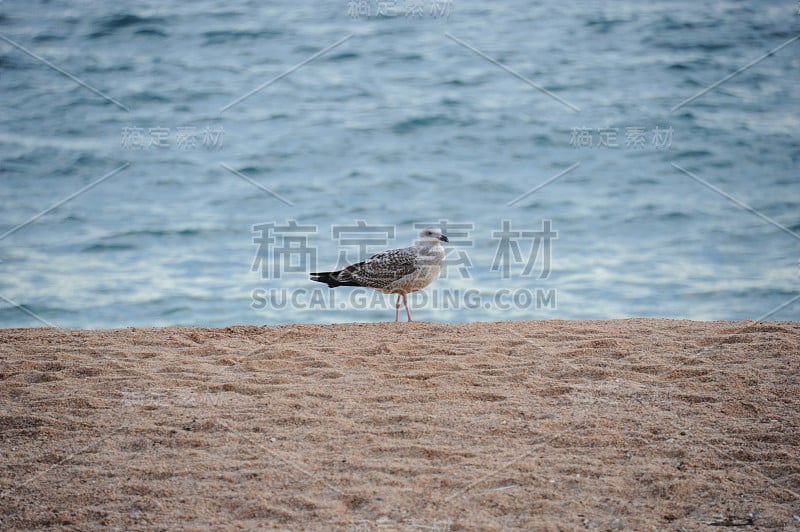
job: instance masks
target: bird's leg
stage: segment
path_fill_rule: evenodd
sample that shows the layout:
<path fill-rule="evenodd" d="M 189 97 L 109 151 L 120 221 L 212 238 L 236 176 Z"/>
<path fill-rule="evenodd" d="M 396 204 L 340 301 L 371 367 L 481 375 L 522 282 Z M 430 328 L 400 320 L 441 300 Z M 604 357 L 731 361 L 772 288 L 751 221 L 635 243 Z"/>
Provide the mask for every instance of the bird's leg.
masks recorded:
<path fill-rule="evenodd" d="M 399 314 L 400 304 L 401 294 L 399 294 L 397 295 L 396 304 L 396 322 L 400 321 L 399 320 Z"/>
<path fill-rule="evenodd" d="M 402 296 L 406 311 L 407 312 L 408 322 L 410 322 L 412 321 L 405 293 L 403 296 Z"/>

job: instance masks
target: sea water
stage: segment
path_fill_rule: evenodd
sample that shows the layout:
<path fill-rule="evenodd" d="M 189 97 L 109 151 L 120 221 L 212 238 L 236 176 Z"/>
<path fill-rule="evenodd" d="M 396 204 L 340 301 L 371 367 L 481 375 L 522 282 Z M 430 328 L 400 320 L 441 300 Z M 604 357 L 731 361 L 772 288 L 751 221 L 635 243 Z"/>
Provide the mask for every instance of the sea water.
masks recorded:
<path fill-rule="evenodd" d="M 798 185 L 800 85 L 800 6 L 793 2 L 544 2 L 452 0 L 308 2 L 29 2 L 6 0 L 0 3 L 0 325 L 99 328 L 180 324 L 209 325 L 393 320 L 395 298 L 359 288 L 330 289 L 307 278 L 310 271 L 328 271 L 385 249 L 410 245 L 423 225 L 443 223 L 450 238 L 447 266 L 435 284 L 409 298 L 414 319 L 443 322 L 521 319 L 642 317 L 800 320 L 800 189 Z"/>

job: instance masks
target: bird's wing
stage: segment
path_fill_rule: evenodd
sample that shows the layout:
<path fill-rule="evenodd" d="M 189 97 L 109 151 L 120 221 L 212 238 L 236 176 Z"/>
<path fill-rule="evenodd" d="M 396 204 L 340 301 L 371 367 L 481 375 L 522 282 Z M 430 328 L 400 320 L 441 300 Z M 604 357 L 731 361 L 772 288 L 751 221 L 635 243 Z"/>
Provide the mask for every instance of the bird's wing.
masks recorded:
<path fill-rule="evenodd" d="M 418 257 L 411 247 L 381 252 L 360 263 L 354 264 L 338 272 L 337 281 L 354 281 L 362 286 L 379 289 L 387 288 L 392 283 L 417 270 L 418 266 Z"/>

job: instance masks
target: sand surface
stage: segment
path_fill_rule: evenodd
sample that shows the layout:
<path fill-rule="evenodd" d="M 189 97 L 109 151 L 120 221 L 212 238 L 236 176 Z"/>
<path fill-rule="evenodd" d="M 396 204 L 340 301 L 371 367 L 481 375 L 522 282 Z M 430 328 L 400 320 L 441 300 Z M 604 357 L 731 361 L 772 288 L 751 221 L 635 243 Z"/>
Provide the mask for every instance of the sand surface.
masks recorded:
<path fill-rule="evenodd" d="M 129 329 L 108 331 L 0 329 L 0 528 L 133 529 L 439 530 L 572 529 L 620 530 L 748 528 L 798 530 L 800 519 L 800 323 L 699 322 L 631 318 L 627 320 L 507 322 L 454 325 L 394 323 L 263 327 Z"/>

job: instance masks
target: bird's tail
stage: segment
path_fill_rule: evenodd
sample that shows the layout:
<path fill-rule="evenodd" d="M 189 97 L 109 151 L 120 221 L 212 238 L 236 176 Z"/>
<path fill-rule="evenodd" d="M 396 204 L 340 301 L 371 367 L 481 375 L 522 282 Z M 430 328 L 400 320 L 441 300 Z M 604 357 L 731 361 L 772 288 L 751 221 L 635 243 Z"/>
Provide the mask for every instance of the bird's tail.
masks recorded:
<path fill-rule="evenodd" d="M 338 276 L 342 271 L 337 271 L 335 272 L 324 272 L 310 273 L 311 279 L 313 281 L 319 282 L 327 284 L 330 288 L 341 286 L 360 286 L 359 284 L 353 281 L 339 281 Z"/>

